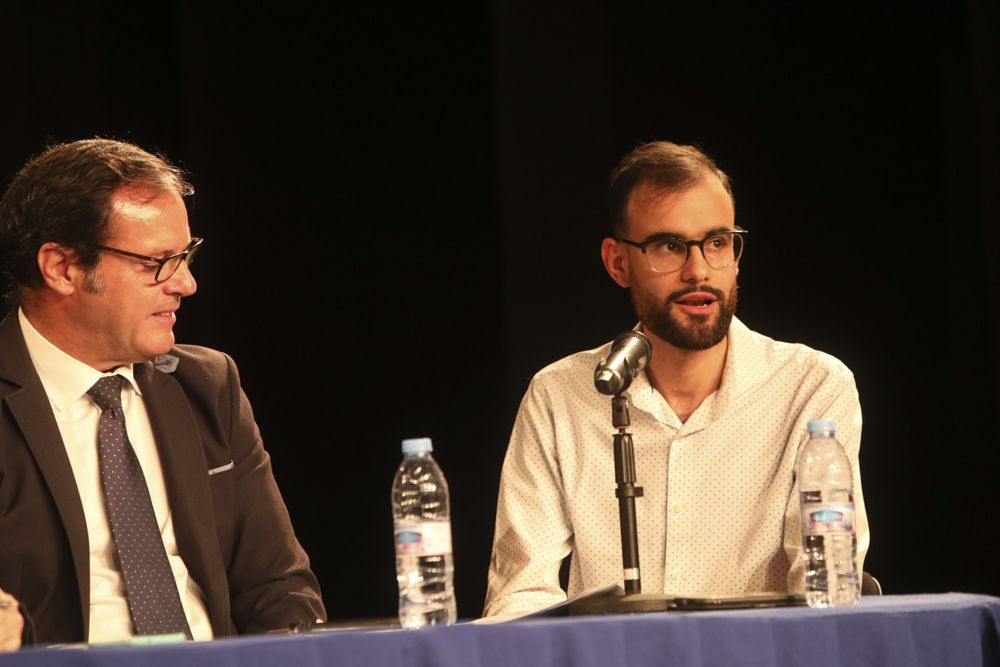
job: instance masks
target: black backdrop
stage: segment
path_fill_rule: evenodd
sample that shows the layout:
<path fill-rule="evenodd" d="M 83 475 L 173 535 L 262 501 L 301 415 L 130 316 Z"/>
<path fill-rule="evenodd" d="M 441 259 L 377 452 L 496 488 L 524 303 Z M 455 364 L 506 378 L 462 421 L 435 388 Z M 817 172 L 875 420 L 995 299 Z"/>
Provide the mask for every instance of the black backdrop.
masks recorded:
<path fill-rule="evenodd" d="M 862 463 L 873 541 L 867 565 L 892 593 L 958 590 L 999 594 L 996 482 L 1000 461 L 995 415 L 1000 407 L 996 241 L 1000 152 L 998 146 L 997 11 L 988 0 L 857 8 L 776 3 L 764 9 L 695 9 L 688 3 L 567 3 L 560 7 L 515 0 L 475 6 L 384 1 L 342 10 L 291 1 L 254 10 L 171 1 L 150 9 L 108 2 L 79 7 L 7 2 L 0 12 L 0 52 L 4 65 L 0 111 L 0 173 L 5 185 L 24 161 L 48 143 L 98 135 L 126 139 L 162 152 L 189 170 L 198 190 L 190 205 L 193 232 L 208 239 L 195 270 L 200 289 L 181 309 L 177 338 L 225 349 L 236 358 L 300 538 L 310 553 L 333 618 L 392 616 L 396 605 L 389 492 L 403 437 L 429 435 L 451 485 L 460 616 L 478 616 L 484 595 L 500 466 L 517 404 L 534 370 L 568 353 L 597 345 L 634 324 L 627 298 L 604 274 L 597 251 L 605 228 L 605 177 L 618 158 L 640 141 L 661 138 L 700 145 L 733 176 L 739 223 L 752 231 L 742 267 L 740 317 L 753 328 L 778 339 L 803 342 L 841 357 L 856 373 L 865 416 Z"/>

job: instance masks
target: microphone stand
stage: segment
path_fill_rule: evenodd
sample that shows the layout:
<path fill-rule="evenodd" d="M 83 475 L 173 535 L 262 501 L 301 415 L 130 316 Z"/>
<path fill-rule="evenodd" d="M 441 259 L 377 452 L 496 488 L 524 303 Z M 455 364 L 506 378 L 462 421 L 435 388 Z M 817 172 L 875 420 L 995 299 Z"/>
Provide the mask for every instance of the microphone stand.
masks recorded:
<path fill-rule="evenodd" d="M 618 431 L 613 438 L 616 484 L 616 495 L 619 505 L 624 587 L 592 596 L 585 596 L 569 602 L 569 615 L 581 615 L 615 613 L 633 613 L 665 611 L 671 608 L 672 597 L 652 594 L 642 594 L 636 519 L 635 498 L 643 496 L 643 488 L 636 486 L 634 447 L 631 434 L 627 432 L 630 422 L 626 398 L 619 392 L 612 398 L 612 424 Z"/>
<path fill-rule="evenodd" d="M 619 431 L 614 435 L 613 444 L 616 482 L 617 486 L 615 494 L 619 502 L 620 525 L 624 582 L 625 594 L 641 593 L 641 580 L 638 547 L 635 502 L 635 498 L 643 496 L 643 489 L 636 486 L 634 450 L 631 434 L 626 431 L 631 422 L 626 401 L 619 392 L 612 398 L 612 423 Z"/>

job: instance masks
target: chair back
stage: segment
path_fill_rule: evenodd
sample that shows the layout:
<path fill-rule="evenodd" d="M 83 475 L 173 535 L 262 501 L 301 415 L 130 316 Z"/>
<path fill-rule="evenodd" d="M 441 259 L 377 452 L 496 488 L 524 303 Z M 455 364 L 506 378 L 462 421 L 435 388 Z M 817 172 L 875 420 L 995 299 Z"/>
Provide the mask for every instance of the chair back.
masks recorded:
<path fill-rule="evenodd" d="M 883 595 L 882 587 L 879 581 L 867 571 L 862 571 L 861 595 Z"/>

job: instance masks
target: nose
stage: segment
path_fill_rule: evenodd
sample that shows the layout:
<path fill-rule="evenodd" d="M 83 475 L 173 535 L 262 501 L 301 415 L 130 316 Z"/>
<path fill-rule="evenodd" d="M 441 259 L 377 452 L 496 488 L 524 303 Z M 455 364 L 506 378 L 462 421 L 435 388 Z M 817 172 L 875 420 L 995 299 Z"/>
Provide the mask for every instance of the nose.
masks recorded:
<path fill-rule="evenodd" d="M 171 278 L 164 282 L 164 288 L 169 294 L 181 297 L 186 297 L 195 293 L 197 289 L 197 283 L 187 264 L 183 261 Z"/>
<path fill-rule="evenodd" d="M 707 282 L 711 270 L 704 256 L 701 246 L 689 246 L 687 257 L 681 271 L 681 276 L 682 280 L 689 283 L 696 284 Z"/>

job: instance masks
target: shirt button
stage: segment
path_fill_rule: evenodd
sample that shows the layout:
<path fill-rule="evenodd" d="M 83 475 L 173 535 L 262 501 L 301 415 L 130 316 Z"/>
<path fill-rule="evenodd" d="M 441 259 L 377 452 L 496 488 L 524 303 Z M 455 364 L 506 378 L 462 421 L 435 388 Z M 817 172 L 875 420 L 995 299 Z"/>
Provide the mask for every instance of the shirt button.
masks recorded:
<path fill-rule="evenodd" d="M 677 582 L 680 578 L 679 574 L 675 572 L 670 572 L 669 577 L 670 581 L 675 582 Z"/>
<path fill-rule="evenodd" d="M 672 512 L 676 514 L 680 513 L 684 510 L 684 506 L 685 507 L 683 503 L 677 502 L 679 503 L 674 503 L 672 506 Z"/>

